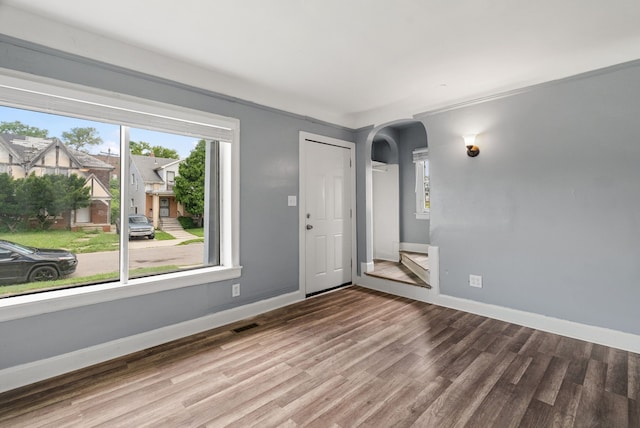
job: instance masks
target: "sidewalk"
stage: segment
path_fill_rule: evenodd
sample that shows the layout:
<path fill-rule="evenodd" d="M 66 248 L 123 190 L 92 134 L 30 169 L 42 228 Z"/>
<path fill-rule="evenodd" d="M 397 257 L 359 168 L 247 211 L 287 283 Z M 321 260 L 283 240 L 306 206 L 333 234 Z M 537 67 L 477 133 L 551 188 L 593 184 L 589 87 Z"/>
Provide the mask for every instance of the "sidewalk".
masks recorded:
<path fill-rule="evenodd" d="M 158 240 L 156 239 L 150 240 L 146 238 L 136 238 L 129 240 L 129 248 L 145 248 L 166 247 L 175 246 L 183 242 L 194 239 L 198 239 L 199 237 L 183 230 L 172 230 L 165 233 L 168 233 L 176 238 L 171 240 Z"/>

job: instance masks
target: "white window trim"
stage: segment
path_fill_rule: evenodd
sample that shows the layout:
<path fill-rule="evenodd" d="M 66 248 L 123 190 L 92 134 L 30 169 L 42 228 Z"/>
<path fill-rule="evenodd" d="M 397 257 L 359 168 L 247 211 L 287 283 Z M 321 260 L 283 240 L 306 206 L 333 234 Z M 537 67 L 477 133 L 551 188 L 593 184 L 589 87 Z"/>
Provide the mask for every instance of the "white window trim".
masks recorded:
<path fill-rule="evenodd" d="M 142 278 L 21 295 L 0 299 L 0 322 L 115 300 L 237 278 L 241 276 L 239 248 L 239 204 L 240 177 L 239 120 L 205 112 L 96 89 L 13 71 L 3 70 L 0 74 L 0 103 L 7 106 L 126 125 L 141 126 L 162 131 L 178 132 L 204 139 L 223 139 L 231 144 L 220 144 L 227 148 L 221 156 L 221 211 L 220 266 L 203 268 Z M 155 120 L 151 123 L 133 123 L 120 117 L 149 117 Z M 95 112 L 103 109 L 111 114 L 106 117 L 93 117 L 83 113 L 88 108 Z M 184 124 L 184 129 L 177 130 L 165 125 L 173 121 Z"/>
<path fill-rule="evenodd" d="M 428 161 L 428 149 L 424 148 L 425 149 L 418 149 L 414 151 L 413 156 L 415 165 L 416 187 L 415 185 L 416 203 L 416 219 L 422 220 L 426 220 L 430 219 L 430 209 L 424 207 L 425 203 L 425 197 L 424 180 L 425 176 L 424 171 L 424 163 Z"/>

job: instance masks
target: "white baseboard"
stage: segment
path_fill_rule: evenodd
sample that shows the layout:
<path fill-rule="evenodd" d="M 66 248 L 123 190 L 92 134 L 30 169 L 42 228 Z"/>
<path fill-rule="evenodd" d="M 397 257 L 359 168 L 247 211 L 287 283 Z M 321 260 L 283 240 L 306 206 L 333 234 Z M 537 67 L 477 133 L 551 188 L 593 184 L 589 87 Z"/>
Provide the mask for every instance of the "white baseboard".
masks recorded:
<path fill-rule="evenodd" d="M 65 354 L 21 365 L 0 370 L 0 393 L 69 372 L 103 362 L 208 330 L 258 315 L 305 299 L 302 292 L 294 292 L 209 315 L 147 332 L 119 339 Z"/>
<path fill-rule="evenodd" d="M 434 293 L 428 290 L 371 277 L 363 276 L 357 278 L 356 283 L 365 287 L 392 294 L 437 305 L 472 313 L 560 335 L 637 353 L 640 353 L 640 335 L 632 334 L 602 327 L 587 325 L 576 322 L 485 303 Z"/>
<path fill-rule="evenodd" d="M 361 270 L 362 274 L 364 274 L 368 272 L 372 272 L 374 269 L 374 262 L 372 261 L 370 262 L 362 262 L 361 265 Z"/>
<path fill-rule="evenodd" d="M 401 242 L 399 248 L 401 251 L 405 251 L 421 253 L 428 253 L 429 248 L 429 244 L 425 244 L 413 243 Z"/>
<path fill-rule="evenodd" d="M 607 328 L 589 325 L 576 322 L 524 311 L 445 295 L 439 295 L 436 304 L 457 309 L 524 326 L 577 339 L 633 352 L 640 353 L 640 336 Z"/>

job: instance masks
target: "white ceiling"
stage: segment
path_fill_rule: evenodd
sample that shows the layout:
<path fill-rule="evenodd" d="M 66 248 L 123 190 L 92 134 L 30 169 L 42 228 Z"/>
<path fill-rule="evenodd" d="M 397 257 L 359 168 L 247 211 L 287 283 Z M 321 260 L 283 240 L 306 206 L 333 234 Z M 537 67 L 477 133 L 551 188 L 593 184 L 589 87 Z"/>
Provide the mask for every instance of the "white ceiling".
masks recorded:
<path fill-rule="evenodd" d="M 100 1 L 74 0 L 0 0 L 0 32 L 41 44 L 281 109 L 354 128 L 409 117 L 415 114 L 640 58 L 640 1 L 636 0 L 293 0 L 117 0 Z"/>

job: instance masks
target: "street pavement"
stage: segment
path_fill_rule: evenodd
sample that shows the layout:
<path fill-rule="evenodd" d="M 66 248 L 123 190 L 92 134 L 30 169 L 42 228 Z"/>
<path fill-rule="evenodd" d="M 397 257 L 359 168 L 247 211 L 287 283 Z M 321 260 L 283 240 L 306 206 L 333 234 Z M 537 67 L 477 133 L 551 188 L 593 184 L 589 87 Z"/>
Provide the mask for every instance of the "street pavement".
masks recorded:
<path fill-rule="evenodd" d="M 176 265 L 185 267 L 201 265 L 203 261 L 204 243 L 194 243 L 186 245 L 176 245 L 189 239 L 197 239 L 194 235 L 185 232 L 188 236 L 179 239 L 158 241 L 160 240 L 136 239 L 129 241 L 129 269 L 144 267 Z M 75 273 L 70 277 L 81 277 L 104 273 L 119 272 L 119 251 L 110 251 L 81 254 L 77 254 L 78 266 Z"/>

